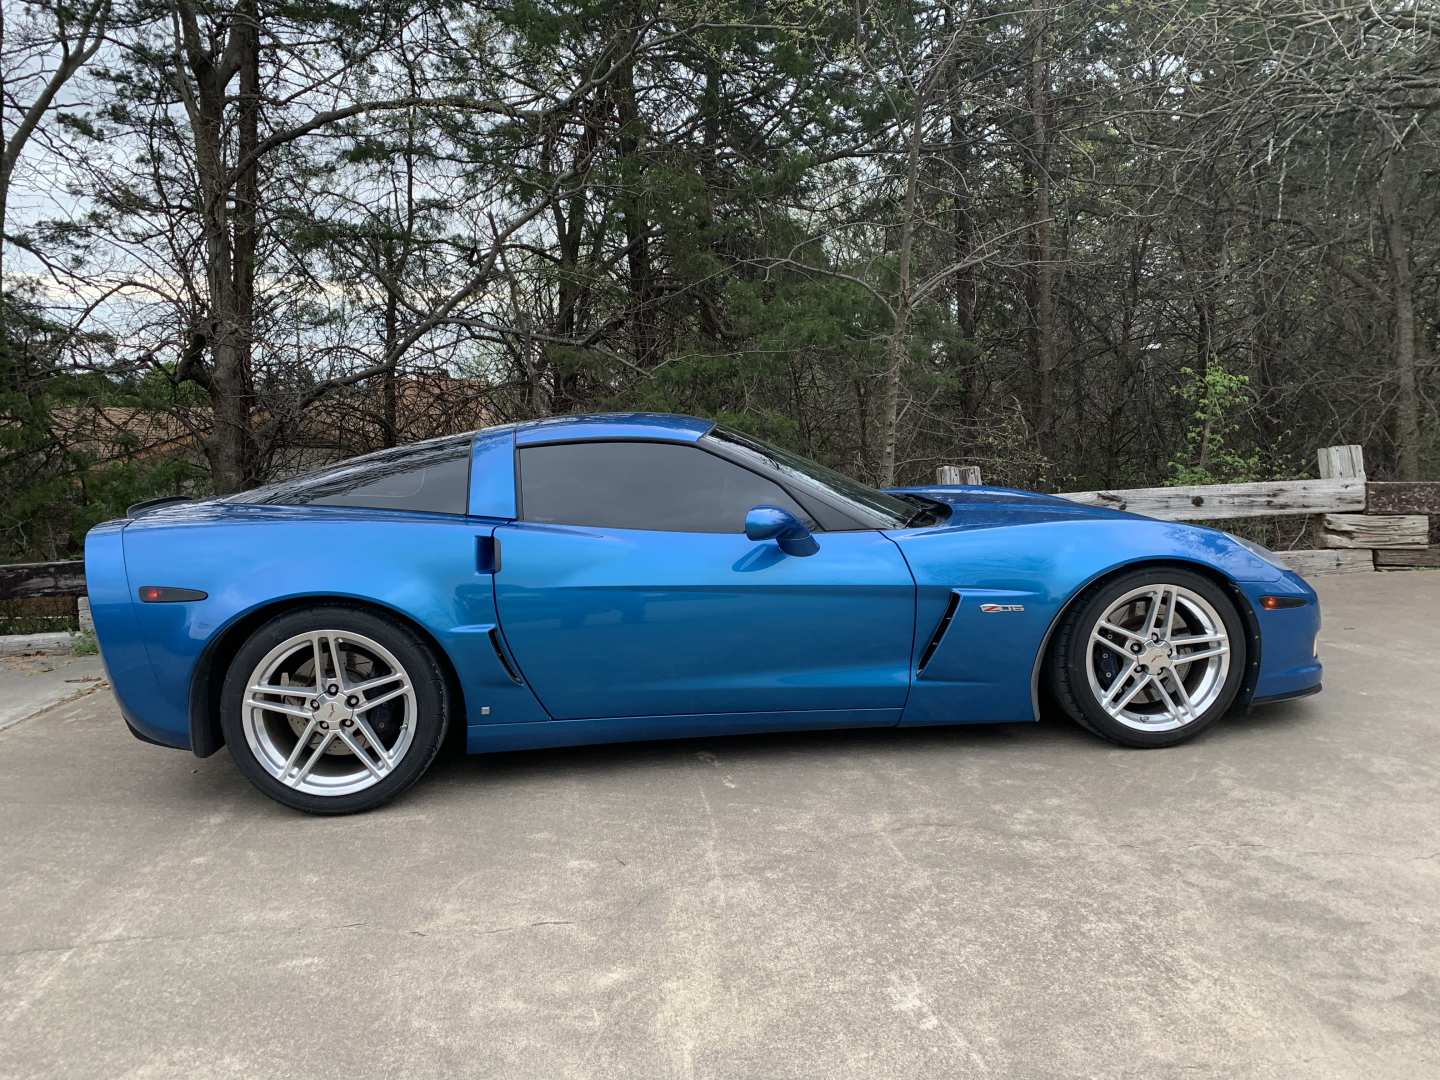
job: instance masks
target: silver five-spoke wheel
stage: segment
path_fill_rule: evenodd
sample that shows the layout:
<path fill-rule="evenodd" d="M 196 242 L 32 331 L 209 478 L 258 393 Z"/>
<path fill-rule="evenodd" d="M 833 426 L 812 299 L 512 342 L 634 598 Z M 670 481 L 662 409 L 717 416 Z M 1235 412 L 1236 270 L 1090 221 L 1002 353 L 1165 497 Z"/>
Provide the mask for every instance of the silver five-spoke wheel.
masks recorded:
<path fill-rule="evenodd" d="M 1231 659 L 1230 638 L 1221 616 L 1211 602 L 1197 592 L 1178 585 L 1157 584 L 1131 589 L 1113 602 L 1092 629 L 1087 654 L 1087 673 L 1091 690 L 1107 713 L 1121 724 L 1143 731 L 1170 731 L 1193 722 L 1213 705 L 1225 687 Z"/>
<path fill-rule="evenodd" d="M 247 680 L 241 714 L 242 731 L 255 759 L 269 774 L 288 788 L 311 795 L 336 796 L 360 792 L 382 781 L 403 761 L 415 738 L 417 705 L 413 680 L 395 655 L 376 640 L 351 630 L 323 629 L 293 635 L 275 646 L 255 665 Z"/>
<path fill-rule="evenodd" d="M 1047 683 L 1056 701 L 1075 719 L 1100 735 L 1123 745 L 1145 747 L 1171 746 L 1202 731 L 1229 708 L 1241 690 L 1249 652 L 1237 591 L 1194 571 L 1178 567 L 1139 568 L 1092 587 L 1073 604 L 1058 627 L 1046 661 Z"/>

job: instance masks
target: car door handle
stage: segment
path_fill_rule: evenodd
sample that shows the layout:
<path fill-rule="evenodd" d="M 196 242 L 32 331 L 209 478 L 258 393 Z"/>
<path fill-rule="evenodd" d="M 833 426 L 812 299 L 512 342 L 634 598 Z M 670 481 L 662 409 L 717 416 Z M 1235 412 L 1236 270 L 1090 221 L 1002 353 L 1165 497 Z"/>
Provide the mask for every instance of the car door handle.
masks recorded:
<path fill-rule="evenodd" d="M 501 550 L 499 538 L 491 535 L 477 537 L 476 550 L 476 557 L 477 571 L 481 573 L 492 574 L 499 572 L 501 561 Z"/>

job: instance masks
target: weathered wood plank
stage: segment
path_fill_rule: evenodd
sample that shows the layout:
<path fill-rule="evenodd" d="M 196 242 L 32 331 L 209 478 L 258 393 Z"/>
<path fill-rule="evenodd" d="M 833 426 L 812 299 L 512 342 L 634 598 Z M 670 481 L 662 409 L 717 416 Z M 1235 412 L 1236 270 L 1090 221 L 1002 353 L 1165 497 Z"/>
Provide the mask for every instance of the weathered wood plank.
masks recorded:
<path fill-rule="evenodd" d="M 960 465 L 942 465 L 937 467 L 937 483 L 944 485 L 978 485 L 982 484 L 980 466 Z"/>
<path fill-rule="evenodd" d="M 1429 519 L 1423 515 L 1325 514 L 1321 523 L 1319 538 L 1322 547 L 1333 548 L 1424 548 L 1428 542 Z"/>
<path fill-rule="evenodd" d="M 16 635 L 0 635 L 0 656 L 22 656 L 40 654 L 65 654 L 73 651 L 73 640 L 68 632 Z"/>
<path fill-rule="evenodd" d="M 58 562 L 0 565 L 0 600 L 56 596 L 79 596 L 86 592 L 83 560 Z"/>
<path fill-rule="evenodd" d="M 1319 474 L 1322 479 L 1365 479 L 1365 473 L 1362 446 L 1352 444 L 1320 448 L 1317 452 Z"/>
<path fill-rule="evenodd" d="M 1440 568 L 1440 545 L 1430 545 L 1424 548 L 1414 549 L 1375 549 L 1374 560 L 1376 568 L 1381 570 L 1427 568 Z"/>
<path fill-rule="evenodd" d="M 1367 512 L 1374 513 L 1418 514 L 1440 515 L 1440 482 L 1367 482 Z"/>
<path fill-rule="evenodd" d="M 1361 572 L 1369 572 L 1375 569 L 1370 552 L 1364 550 L 1314 549 L 1286 551 L 1275 553 L 1280 562 L 1303 576 Z"/>
<path fill-rule="evenodd" d="M 1086 504 L 1106 506 L 1168 520 L 1205 520 L 1365 510 L 1365 482 L 1358 479 L 1345 480 L 1306 480 L 1185 487 L 1171 487 L 1062 493 L 1062 497 Z"/>

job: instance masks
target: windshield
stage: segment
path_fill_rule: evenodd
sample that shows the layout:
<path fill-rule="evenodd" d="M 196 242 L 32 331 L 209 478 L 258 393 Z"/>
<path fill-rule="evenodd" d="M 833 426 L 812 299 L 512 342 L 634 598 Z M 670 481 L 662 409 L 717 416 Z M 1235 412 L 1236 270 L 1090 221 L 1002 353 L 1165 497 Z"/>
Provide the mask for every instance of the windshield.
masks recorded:
<path fill-rule="evenodd" d="M 817 493 L 855 519 L 856 524 L 874 528 L 902 528 L 916 516 L 917 504 L 867 486 L 840 473 L 795 454 L 717 426 L 705 437 L 721 443 L 731 452 L 753 466 L 760 466 L 779 473 L 783 481 L 800 488 L 802 493 Z"/>

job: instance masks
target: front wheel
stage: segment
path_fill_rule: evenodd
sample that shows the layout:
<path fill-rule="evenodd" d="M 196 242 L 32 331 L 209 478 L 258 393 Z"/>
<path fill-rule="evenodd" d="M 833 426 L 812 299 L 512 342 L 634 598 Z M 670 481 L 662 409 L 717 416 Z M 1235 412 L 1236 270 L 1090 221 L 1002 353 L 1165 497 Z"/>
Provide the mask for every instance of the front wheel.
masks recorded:
<path fill-rule="evenodd" d="M 1211 580 L 1182 569 L 1159 568 L 1128 573 L 1095 590 L 1072 611 L 1060 628 L 1048 664 L 1049 685 L 1060 703 L 1078 722 L 1114 742 L 1133 747 L 1157 747 L 1177 744 L 1203 731 L 1229 708 L 1239 691 L 1246 665 L 1246 640 L 1235 603 Z"/>
<path fill-rule="evenodd" d="M 374 808 L 405 790 L 430 766 L 443 740 L 449 707 L 447 683 L 431 649 L 406 626 L 391 618 L 350 606 L 326 605 L 281 615 L 260 627 L 241 648 L 230 665 L 222 691 L 222 723 L 228 747 L 239 768 L 262 792 L 289 807 L 315 813 L 350 813 Z"/>

